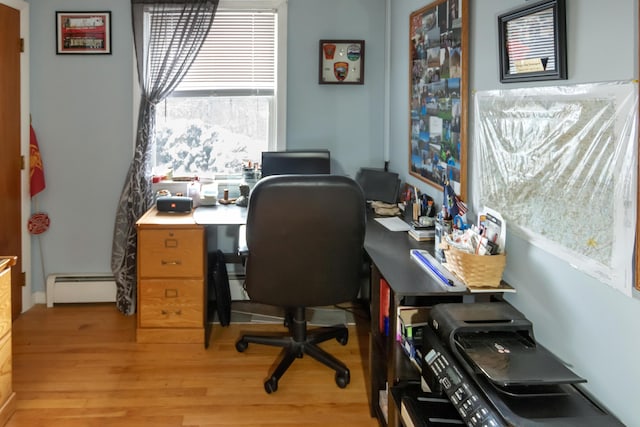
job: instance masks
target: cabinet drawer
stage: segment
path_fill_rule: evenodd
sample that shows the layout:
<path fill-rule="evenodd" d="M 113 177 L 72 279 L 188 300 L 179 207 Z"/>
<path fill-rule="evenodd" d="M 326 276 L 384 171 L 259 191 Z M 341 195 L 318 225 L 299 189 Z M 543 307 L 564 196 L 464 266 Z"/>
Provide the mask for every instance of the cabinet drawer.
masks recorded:
<path fill-rule="evenodd" d="M 11 333 L 9 332 L 0 339 L 0 405 L 5 403 L 12 393 L 12 356 Z"/>
<path fill-rule="evenodd" d="M 138 229 L 138 263 L 140 277 L 203 277 L 204 271 L 204 234 L 202 229 Z"/>
<path fill-rule="evenodd" d="M 202 280 L 142 280 L 139 284 L 139 327 L 182 327 L 186 328 L 193 327 L 202 327 L 204 320 L 204 292 Z"/>
<path fill-rule="evenodd" d="M 0 336 L 3 336 L 11 327 L 12 318 L 11 313 L 11 268 L 0 272 Z"/>

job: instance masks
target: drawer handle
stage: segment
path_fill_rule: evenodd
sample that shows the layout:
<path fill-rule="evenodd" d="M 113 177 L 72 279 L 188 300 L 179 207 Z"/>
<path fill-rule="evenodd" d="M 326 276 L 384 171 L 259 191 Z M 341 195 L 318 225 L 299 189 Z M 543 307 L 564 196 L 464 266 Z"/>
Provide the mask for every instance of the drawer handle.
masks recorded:
<path fill-rule="evenodd" d="M 177 248 L 178 246 L 178 240 L 176 239 L 165 239 L 165 247 L 168 248 Z"/>
<path fill-rule="evenodd" d="M 164 260 L 161 260 L 161 264 L 164 265 L 180 265 L 182 264 L 180 260 L 172 260 L 168 261 Z"/>
<path fill-rule="evenodd" d="M 176 289 L 165 289 L 165 297 L 168 298 L 174 298 L 178 297 L 178 290 Z"/>
<path fill-rule="evenodd" d="M 181 315 L 182 313 L 181 309 L 174 310 L 174 311 L 163 309 L 162 311 L 161 309 L 161 314 L 166 316 L 167 315 L 173 314 L 177 315 Z"/>

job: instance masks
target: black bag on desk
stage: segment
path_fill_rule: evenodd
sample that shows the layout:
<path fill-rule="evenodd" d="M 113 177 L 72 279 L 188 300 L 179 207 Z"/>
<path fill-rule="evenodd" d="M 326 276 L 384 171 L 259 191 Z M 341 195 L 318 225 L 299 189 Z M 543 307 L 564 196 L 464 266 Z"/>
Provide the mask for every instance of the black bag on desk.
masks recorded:
<path fill-rule="evenodd" d="M 388 172 L 383 170 L 368 168 L 361 168 L 358 172 L 355 179 L 361 187 L 368 201 L 379 201 L 387 203 L 395 204 L 398 198 L 400 185 L 400 180 L 397 173 Z"/>
<path fill-rule="evenodd" d="M 224 253 L 218 249 L 215 253 L 208 253 L 208 298 L 207 315 L 209 323 L 213 321 L 214 313 L 217 310 L 219 322 L 223 326 L 227 326 L 230 324 L 231 310 L 231 298 L 229 281 Z"/>

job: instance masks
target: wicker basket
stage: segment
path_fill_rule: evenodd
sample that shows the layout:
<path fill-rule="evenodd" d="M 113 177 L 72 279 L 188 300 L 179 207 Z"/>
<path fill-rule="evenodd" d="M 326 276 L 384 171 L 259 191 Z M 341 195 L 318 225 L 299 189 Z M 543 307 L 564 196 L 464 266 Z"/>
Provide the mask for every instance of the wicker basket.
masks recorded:
<path fill-rule="evenodd" d="M 446 266 L 462 280 L 467 286 L 478 287 L 499 287 L 506 262 L 506 253 L 495 255 L 477 255 L 468 253 L 447 245 L 443 249 L 445 253 Z"/>

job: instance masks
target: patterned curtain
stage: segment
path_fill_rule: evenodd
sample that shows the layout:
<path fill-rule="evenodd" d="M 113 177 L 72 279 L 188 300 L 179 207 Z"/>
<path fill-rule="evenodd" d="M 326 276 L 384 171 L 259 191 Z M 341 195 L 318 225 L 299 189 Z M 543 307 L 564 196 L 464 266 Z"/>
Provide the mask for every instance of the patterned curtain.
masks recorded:
<path fill-rule="evenodd" d="M 153 197 L 151 189 L 151 156 L 154 139 L 156 105 L 168 96 L 180 82 L 190 67 L 201 47 L 211 27 L 219 0 L 131 0 L 133 31 L 139 81 L 142 92 L 139 111 L 134 155 L 122 190 L 116 215 L 112 248 L 111 268 L 117 284 L 116 306 L 123 314 L 132 315 L 136 310 L 137 281 L 136 276 L 137 245 L 136 222 L 152 205 Z"/>

